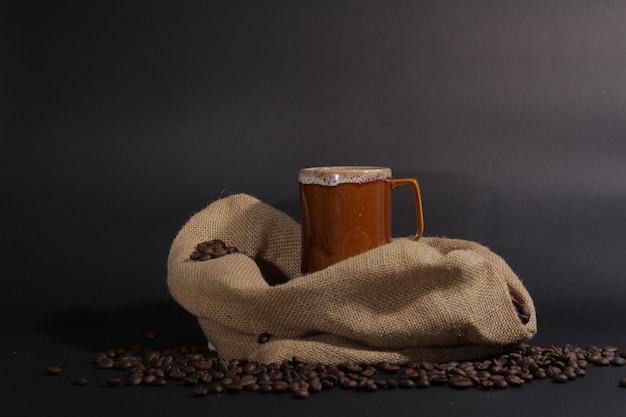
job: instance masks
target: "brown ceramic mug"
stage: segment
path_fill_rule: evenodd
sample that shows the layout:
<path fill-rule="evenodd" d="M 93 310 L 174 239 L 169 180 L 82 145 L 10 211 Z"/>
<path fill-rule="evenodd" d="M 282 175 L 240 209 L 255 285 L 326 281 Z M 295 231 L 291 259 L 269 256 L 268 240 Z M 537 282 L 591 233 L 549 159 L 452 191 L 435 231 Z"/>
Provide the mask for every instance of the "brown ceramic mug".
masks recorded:
<path fill-rule="evenodd" d="M 414 192 L 416 211 L 416 219 L 417 233 L 409 238 L 416 241 L 422 236 L 424 226 L 420 190 L 416 179 L 392 179 L 391 168 L 359 166 L 337 166 L 335 167 L 316 167 L 300 169 L 299 176 L 302 237 L 302 273 L 308 273 L 318 271 L 337 262 L 359 254 L 392 241 L 391 212 L 391 190 L 397 186 L 410 185 Z"/>

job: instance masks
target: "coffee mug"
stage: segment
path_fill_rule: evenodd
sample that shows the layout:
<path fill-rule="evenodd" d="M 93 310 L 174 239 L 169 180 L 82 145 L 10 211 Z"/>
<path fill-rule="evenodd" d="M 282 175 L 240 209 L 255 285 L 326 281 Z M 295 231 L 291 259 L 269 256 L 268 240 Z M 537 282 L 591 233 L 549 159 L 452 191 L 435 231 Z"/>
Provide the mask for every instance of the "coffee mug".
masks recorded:
<path fill-rule="evenodd" d="M 390 168 L 362 166 L 306 167 L 299 171 L 302 239 L 302 273 L 309 273 L 321 270 L 335 263 L 392 241 L 391 189 L 403 185 L 411 185 L 415 200 L 417 233 L 409 238 L 416 241 L 422 236 L 424 225 L 420 190 L 417 180 L 409 178 L 394 179 Z"/>

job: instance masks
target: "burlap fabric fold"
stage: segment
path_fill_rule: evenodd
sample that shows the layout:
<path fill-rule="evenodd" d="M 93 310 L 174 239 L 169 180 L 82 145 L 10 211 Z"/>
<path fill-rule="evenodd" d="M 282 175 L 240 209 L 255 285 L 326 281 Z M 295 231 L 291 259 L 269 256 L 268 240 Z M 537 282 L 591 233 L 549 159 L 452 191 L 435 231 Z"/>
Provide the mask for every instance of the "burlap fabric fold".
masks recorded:
<path fill-rule="evenodd" d="M 237 194 L 216 201 L 191 217 L 175 237 L 169 254 L 167 283 L 172 296 L 186 309 L 197 317 L 201 328 L 220 356 L 229 359 L 247 359 L 267 363 L 298 357 L 306 361 L 330 364 L 348 361 L 373 363 L 384 361 L 399 363 L 415 360 L 440 361 L 476 359 L 501 352 L 506 346 L 530 339 L 536 332 L 536 316 L 532 299 L 520 280 L 502 258 L 483 246 L 469 241 L 430 237 L 419 240 L 397 239 L 390 243 L 311 274 L 300 275 L 300 225 L 285 214 L 249 195 Z M 242 252 L 206 261 L 191 260 L 190 256 L 198 243 L 219 238 Z M 530 311 L 528 322 L 524 324 L 512 302 L 512 296 Z M 258 342 L 261 333 L 270 335 L 267 343 Z"/>

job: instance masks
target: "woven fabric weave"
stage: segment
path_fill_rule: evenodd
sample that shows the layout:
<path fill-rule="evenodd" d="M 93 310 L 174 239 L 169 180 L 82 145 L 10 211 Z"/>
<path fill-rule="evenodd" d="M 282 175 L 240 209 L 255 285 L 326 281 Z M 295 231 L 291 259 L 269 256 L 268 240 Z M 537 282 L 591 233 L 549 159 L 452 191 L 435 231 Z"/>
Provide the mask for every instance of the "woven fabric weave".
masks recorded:
<path fill-rule="evenodd" d="M 402 238 L 314 273 L 300 275 L 301 237 L 299 224 L 285 214 L 249 195 L 237 194 L 216 201 L 191 217 L 173 241 L 168 258 L 168 287 L 175 300 L 197 317 L 208 340 L 223 358 L 256 360 L 263 363 L 278 362 L 296 357 L 306 361 L 331 364 L 349 361 L 374 363 L 384 361 L 399 363 L 415 360 L 442 361 L 475 359 L 499 353 L 508 346 L 531 338 L 537 330 L 535 309 L 530 295 L 520 280 L 502 258 L 480 244 L 465 240 L 425 237 L 416 242 Z M 242 252 L 206 261 L 191 261 L 190 255 L 198 243 L 219 238 Z M 510 297 L 529 308 L 531 318 L 524 325 Z M 269 342 L 259 343 L 260 333 L 270 334 Z"/>

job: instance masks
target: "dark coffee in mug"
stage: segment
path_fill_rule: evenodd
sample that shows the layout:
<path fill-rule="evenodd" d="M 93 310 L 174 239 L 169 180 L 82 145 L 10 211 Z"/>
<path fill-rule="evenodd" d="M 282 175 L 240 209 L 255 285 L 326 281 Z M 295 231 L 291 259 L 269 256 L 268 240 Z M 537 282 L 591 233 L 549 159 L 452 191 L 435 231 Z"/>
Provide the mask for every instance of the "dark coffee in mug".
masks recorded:
<path fill-rule="evenodd" d="M 301 169 L 299 174 L 302 238 L 302 273 L 308 273 L 318 271 L 340 261 L 387 243 L 392 241 L 391 190 L 399 185 L 410 185 L 414 190 L 417 218 L 417 233 L 410 238 L 418 240 L 423 232 L 423 218 L 419 185 L 415 179 L 392 179 L 391 168 L 379 167 L 347 166 L 319 167 Z"/>

